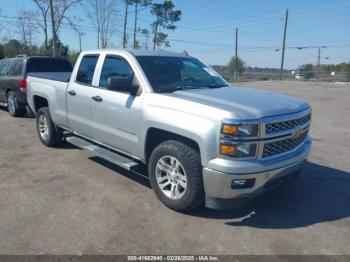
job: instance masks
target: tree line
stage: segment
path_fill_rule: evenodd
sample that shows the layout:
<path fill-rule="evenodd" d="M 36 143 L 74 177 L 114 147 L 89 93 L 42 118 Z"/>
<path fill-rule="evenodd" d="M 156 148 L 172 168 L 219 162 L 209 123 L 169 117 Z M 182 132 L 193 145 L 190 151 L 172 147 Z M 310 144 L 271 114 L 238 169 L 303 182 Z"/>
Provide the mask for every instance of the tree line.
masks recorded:
<path fill-rule="evenodd" d="M 176 9 L 172 0 L 165 0 L 161 3 L 150 0 L 122 0 L 122 6 L 118 0 L 30 0 L 34 3 L 35 8 L 31 10 L 23 9 L 18 10 L 15 17 L 6 16 L 0 9 L 0 17 L 6 21 L 0 23 L 0 34 L 2 37 L 0 44 L 0 58 L 7 57 L 11 57 L 19 54 L 42 55 L 48 55 L 53 54 L 53 46 L 56 47 L 58 55 L 74 60 L 77 54 L 64 44 L 60 36 L 62 27 L 68 28 L 74 32 L 79 42 L 79 52 L 82 48 L 82 39 L 88 32 L 96 34 L 96 44 L 98 48 L 115 47 L 112 38 L 117 32 L 121 34 L 120 44 L 125 48 L 135 48 L 154 49 L 171 46 L 168 37 L 168 32 L 176 30 L 176 23 L 181 20 L 181 10 Z M 139 23 L 141 14 L 145 14 L 142 10 L 147 10 L 148 14 L 152 17 L 152 22 L 148 25 Z M 43 43 L 38 43 L 34 41 L 40 33 L 43 37 Z M 15 19 L 10 29 L 5 23 L 10 19 Z M 74 14 L 75 7 L 84 11 L 78 15 Z M 132 13 L 133 21 L 129 21 Z M 133 32 L 131 37 L 128 32 Z M 52 1 L 52 8 L 49 6 Z"/>

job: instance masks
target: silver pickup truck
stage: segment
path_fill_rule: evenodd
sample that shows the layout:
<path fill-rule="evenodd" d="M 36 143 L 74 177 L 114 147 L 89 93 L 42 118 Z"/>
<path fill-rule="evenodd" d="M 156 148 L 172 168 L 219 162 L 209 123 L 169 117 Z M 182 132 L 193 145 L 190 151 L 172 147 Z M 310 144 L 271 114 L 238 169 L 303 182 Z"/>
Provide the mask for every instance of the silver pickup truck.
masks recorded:
<path fill-rule="evenodd" d="M 275 93 L 239 87 L 232 87 L 211 68 L 195 58 L 187 55 L 167 52 L 113 50 L 82 51 L 71 74 L 61 73 L 31 74 L 27 77 L 28 85 L 27 99 L 31 108 L 36 115 L 37 131 L 42 142 L 48 146 L 53 146 L 64 140 L 136 173 L 146 165 L 151 184 L 158 198 L 167 206 L 175 210 L 188 211 L 204 204 L 211 208 L 224 208 L 236 205 L 296 176 L 309 155 L 312 141 L 308 135 L 311 119 L 311 107 L 306 101 Z"/>

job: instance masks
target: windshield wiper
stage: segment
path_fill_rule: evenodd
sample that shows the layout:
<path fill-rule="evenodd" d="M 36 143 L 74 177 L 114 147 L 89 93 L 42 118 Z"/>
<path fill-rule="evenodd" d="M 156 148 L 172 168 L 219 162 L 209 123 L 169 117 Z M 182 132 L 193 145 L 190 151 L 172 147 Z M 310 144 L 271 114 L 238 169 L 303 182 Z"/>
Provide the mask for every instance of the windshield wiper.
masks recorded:
<path fill-rule="evenodd" d="M 157 91 L 160 93 L 170 93 L 178 91 L 193 89 L 195 89 L 199 87 L 187 86 L 175 86 L 177 87 L 163 88 Z"/>
<path fill-rule="evenodd" d="M 213 84 L 206 86 L 209 88 L 218 88 L 227 87 L 227 85 L 220 84 L 222 85 L 218 84 Z"/>

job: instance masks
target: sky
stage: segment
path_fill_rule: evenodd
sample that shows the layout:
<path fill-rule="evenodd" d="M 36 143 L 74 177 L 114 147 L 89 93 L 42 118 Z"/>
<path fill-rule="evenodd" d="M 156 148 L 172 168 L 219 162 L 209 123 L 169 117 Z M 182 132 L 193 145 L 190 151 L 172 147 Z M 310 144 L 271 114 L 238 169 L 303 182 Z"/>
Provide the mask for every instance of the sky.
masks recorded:
<path fill-rule="evenodd" d="M 321 49 L 321 64 L 332 63 L 350 62 L 350 0 L 248 0 L 244 1 L 230 0 L 173 0 L 176 8 L 182 10 L 182 20 L 176 24 L 178 29 L 169 32 L 170 46 L 167 50 L 178 52 L 186 51 L 191 55 L 199 58 L 208 64 L 227 64 L 235 51 L 235 28 L 238 27 L 238 56 L 244 61 L 247 66 L 268 67 L 279 68 L 281 61 L 281 51 L 286 8 L 289 8 L 289 15 L 286 41 L 285 68 L 294 69 L 305 63 L 316 63 L 318 50 L 315 46 L 328 46 Z M 0 22 L 5 24 L 7 34 L 16 37 L 15 28 L 16 22 L 15 18 L 20 10 L 36 10 L 32 0 L 0 0 L 1 4 Z M 86 34 L 83 38 L 82 49 L 97 49 L 97 34 L 93 27 L 92 22 L 86 16 L 83 6 L 77 6 L 67 14 L 71 16 L 79 17 L 82 21 L 78 23 Z M 111 41 L 110 47 L 117 48 L 122 47 L 122 39 L 124 4 L 123 0 L 119 0 L 116 9 L 118 16 L 115 22 L 116 32 Z M 73 50 L 79 50 L 78 36 L 68 25 L 64 25 L 60 32 L 59 38 Z M 139 12 L 139 27 L 150 29 L 150 24 L 153 18 L 148 8 Z M 128 33 L 131 39 L 134 17 L 131 11 L 128 21 Z M 35 37 L 34 42 L 40 45 L 44 40 L 40 31 Z M 139 40 L 144 41 L 143 36 L 138 35 Z M 310 47 L 301 49 L 295 47 Z"/>

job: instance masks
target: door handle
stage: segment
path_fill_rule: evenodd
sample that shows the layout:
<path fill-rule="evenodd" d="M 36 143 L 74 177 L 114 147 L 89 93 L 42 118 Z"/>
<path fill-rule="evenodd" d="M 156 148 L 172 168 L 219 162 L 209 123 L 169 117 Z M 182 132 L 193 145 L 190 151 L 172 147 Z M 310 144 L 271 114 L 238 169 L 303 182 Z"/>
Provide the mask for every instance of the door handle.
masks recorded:
<path fill-rule="evenodd" d="M 104 100 L 99 96 L 93 96 L 92 99 L 97 102 L 101 102 Z"/>
<path fill-rule="evenodd" d="M 77 93 L 73 90 L 69 90 L 71 91 L 68 91 L 68 94 L 72 96 L 75 96 L 76 94 Z"/>

